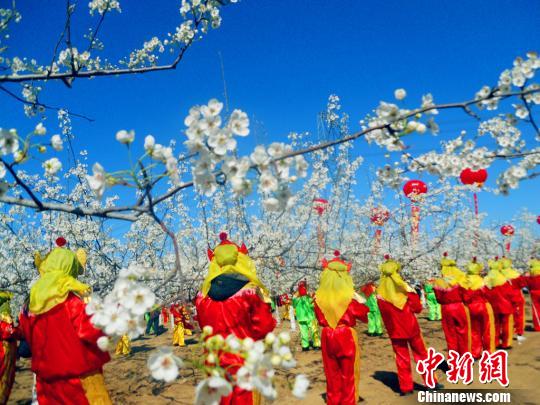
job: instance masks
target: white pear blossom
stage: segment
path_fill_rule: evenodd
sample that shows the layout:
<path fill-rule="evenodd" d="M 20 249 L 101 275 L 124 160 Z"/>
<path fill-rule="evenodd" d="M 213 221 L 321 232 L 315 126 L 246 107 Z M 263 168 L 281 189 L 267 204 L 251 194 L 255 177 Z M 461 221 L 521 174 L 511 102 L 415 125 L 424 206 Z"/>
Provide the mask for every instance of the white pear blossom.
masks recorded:
<path fill-rule="evenodd" d="M 47 131 L 44 125 L 41 122 L 37 124 L 34 130 L 34 133 L 37 135 L 45 135 Z"/>
<path fill-rule="evenodd" d="M 96 341 L 98 347 L 101 351 L 106 352 L 109 350 L 110 342 L 110 341 L 109 337 L 105 336 L 102 336 L 97 339 L 97 343 Z"/>
<path fill-rule="evenodd" d="M 300 374 L 295 377 L 295 381 L 294 386 L 292 392 L 295 397 L 299 399 L 304 399 L 308 388 L 310 384 L 309 380 L 306 375 L 302 374 Z"/>
<path fill-rule="evenodd" d="M 57 134 L 56 134 L 51 137 L 51 144 L 52 148 L 56 151 L 62 151 L 63 149 L 63 142 L 61 136 Z"/>
<path fill-rule="evenodd" d="M 103 167 L 98 163 L 93 164 L 93 176 L 86 175 L 86 178 L 89 184 L 91 190 L 95 193 L 98 198 L 102 197 L 106 187 L 107 183 L 106 177 L 106 173 Z"/>
<path fill-rule="evenodd" d="M 195 405 L 218 405 L 222 397 L 228 396 L 232 391 L 232 387 L 230 383 L 222 377 L 212 376 L 200 382 L 196 387 L 195 400 Z"/>
<path fill-rule="evenodd" d="M 148 308 L 152 307 L 155 302 L 155 296 L 150 289 L 146 287 L 141 286 L 135 288 L 127 293 L 124 299 L 124 306 L 129 310 L 135 315 L 144 315 Z"/>
<path fill-rule="evenodd" d="M 3 155 L 13 154 L 19 150 L 19 140 L 17 132 L 15 129 L 5 130 L 7 129 L 0 128 L 0 153 Z"/>
<path fill-rule="evenodd" d="M 160 347 L 149 356 L 147 364 L 152 376 L 154 379 L 164 381 L 168 383 L 173 381 L 177 378 L 180 368 L 183 367 L 183 363 L 180 358 L 174 355 L 171 348 L 165 347 Z"/>
<path fill-rule="evenodd" d="M 394 90 L 394 96 L 396 99 L 401 101 L 401 100 L 405 99 L 405 98 L 407 94 L 405 90 L 406 89 L 401 88 Z"/>
<path fill-rule="evenodd" d="M 58 173 L 62 168 L 62 164 L 58 158 L 54 157 L 53 158 L 46 160 L 42 165 L 45 170 L 46 175 L 54 175 Z"/>
<path fill-rule="evenodd" d="M 129 131 L 125 130 L 121 130 L 116 133 L 116 140 L 121 143 L 127 145 L 131 144 L 134 140 L 135 136 L 135 132 L 132 130 Z"/>
<path fill-rule="evenodd" d="M 232 112 L 229 122 L 229 126 L 233 134 L 240 136 L 247 136 L 249 133 L 249 119 L 246 113 L 240 110 L 236 109 Z"/>
<path fill-rule="evenodd" d="M 151 135 L 147 135 L 145 138 L 144 144 L 144 148 L 147 153 L 151 153 L 154 148 L 156 144 L 155 142 L 155 138 Z"/>

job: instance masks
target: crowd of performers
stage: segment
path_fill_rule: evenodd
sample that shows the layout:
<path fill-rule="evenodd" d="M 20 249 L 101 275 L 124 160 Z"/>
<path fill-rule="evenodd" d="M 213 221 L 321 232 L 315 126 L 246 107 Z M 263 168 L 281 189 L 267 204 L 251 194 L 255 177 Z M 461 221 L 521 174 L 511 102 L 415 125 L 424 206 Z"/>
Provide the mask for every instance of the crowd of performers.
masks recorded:
<path fill-rule="evenodd" d="M 512 267 L 512 261 L 507 257 L 489 259 L 487 275 L 483 275 L 485 266 L 473 258 L 463 272 L 445 253 L 440 263 L 440 275 L 416 290 L 401 277 L 401 263 L 387 255 L 380 265 L 380 279 L 356 289 L 350 274 L 351 264 L 336 250 L 332 259 L 323 259 L 319 285 L 315 293 L 310 293 L 306 281 L 300 282 L 292 296 L 285 294 L 271 299 L 268 291 L 258 277 L 255 266 L 245 245 L 238 246 L 222 232 L 219 245 L 208 251 L 209 271 L 193 303 L 172 302 L 153 307 L 146 315 L 146 334 L 161 334 L 166 328 L 172 331 L 171 345 L 186 346 L 186 337 L 191 335 L 196 321 L 200 328 L 211 325 L 213 334 L 258 340 L 274 330 L 281 318 L 289 320 L 291 329 L 298 326 L 302 350 L 321 350 L 327 384 L 326 399 L 328 404 L 355 404 L 358 399 L 360 345 L 355 325 L 358 321 L 367 323 L 367 335 L 382 336 L 384 327 L 394 350 L 400 391 L 404 396 L 414 391 L 410 352 L 416 362 L 427 357 L 427 350 L 417 318 L 425 303 L 430 321 L 441 321 L 448 349 L 461 353 L 469 352 L 478 359 L 483 351 L 492 352 L 498 348 L 510 349 L 515 332 L 518 341 L 523 341 L 525 301 L 522 290 L 526 287 L 531 297 L 534 331 L 540 331 L 540 260 L 531 258 L 529 271 L 523 275 Z M 87 263 L 84 250 L 71 251 L 63 238 L 58 238 L 56 247 L 44 257 L 36 253 L 35 264 L 40 277 L 31 287 L 28 298 L 15 323 L 10 308 L 11 293 L 0 291 L 0 405 L 7 402 L 14 379 L 16 356 L 31 357 L 31 368 L 35 376 L 35 389 L 38 404 L 111 404 L 103 376 L 103 367 L 110 359 L 108 352 L 100 350 L 97 342 L 104 334 L 92 324 L 86 312 L 90 287 L 78 280 Z M 246 391 L 235 385 L 232 394 L 221 400 L 222 404 L 256 404 L 260 398 L 257 392 Z M 240 356 L 224 353 L 218 360 L 220 366 L 228 370 L 231 380 L 244 361 Z M 115 351 L 117 356 L 128 356 L 131 350 L 131 341 L 126 335 L 119 340 Z"/>

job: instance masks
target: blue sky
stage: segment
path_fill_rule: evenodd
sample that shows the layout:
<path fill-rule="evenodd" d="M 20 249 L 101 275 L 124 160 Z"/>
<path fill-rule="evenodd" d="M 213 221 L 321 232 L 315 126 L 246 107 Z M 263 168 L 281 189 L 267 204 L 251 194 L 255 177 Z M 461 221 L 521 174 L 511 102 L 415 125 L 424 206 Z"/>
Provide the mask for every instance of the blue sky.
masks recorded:
<path fill-rule="evenodd" d="M 408 90 L 408 106 L 415 106 L 423 93 L 431 92 L 438 102 L 459 101 L 471 98 L 483 84 L 495 84 L 500 72 L 511 65 L 514 58 L 530 50 L 540 50 L 540 3 L 534 0 L 494 1 L 433 1 L 277 0 L 243 0 L 241 4 L 223 9 L 223 25 L 189 50 L 184 60 L 176 71 L 133 77 L 96 79 L 92 81 L 76 81 L 72 90 L 58 84 L 47 85 L 41 99 L 52 105 L 61 105 L 94 118 L 96 122 L 74 121 L 77 148 L 89 150 L 89 162 L 100 161 L 106 168 L 118 169 L 118 162 L 124 160 L 125 151 L 122 146 L 111 141 L 119 128 L 134 129 L 141 144 L 143 136 L 151 132 L 161 143 L 173 138 L 182 140 L 183 119 L 189 107 L 215 97 L 223 99 L 223 83 L 218 53 L 222 55 L 230 107 L 243 109 L 251 116 L 256 137 L 266 143 L 283 139 L 291 131 L 315 131 L 317 113 L 325 108 L 328 95 L 334 93 L 341 97 L 343 108 L 351 117 L 351 129 L 357 129 L 359 120 L 382 100 L 392 100 L 394 88 L 402 87 Z M 106 46 L 106 55 L 115 60 L 123 50 L 135 49 L 152 36 L 172 30 L 176 24 L 178 1 L 124 1 L 122 14 L 110 15 L 100 36 Z M 63 26 L 64 3 L 60 1 L 19 3 L 24 20 L 11 31 L 11 44 L 20 54 L 31 55 L 44 62 L 50 61 L 55 41 Z M 506 221 L 522 206 L 540 214 L 540 179 L 525 183 L 509 197 L 498 197 L 484 193 L 481 198 L 481 209 L 487 211 L 494 221 Z M 0 94 L 2 126 L 31 129 L 36 122 L 23 117 L 20 106 Z M 476 123 L 462 114 L 449 114 L 439 119 L 442 137 L 457 135 L 461 129 L 475 130 Z M 364 186 L 369 168 L 378 166 L 385 161 L 379 149 L 357 144 L 356 152 L 367 156 L 365 166 L 360 172 L 359 189 Z M 427 140 L 421 137 L 412 149 L 423 150 L 433 147 L 441 139 Z M 87 1 L 80 1 L 78 7 L 84 10 L 74 21 L 84 27 L 89 21 L 86 11 Z M 84 30 L 75 27 L 73 35 L 80 40 Z M 55 132 L 55 119 L 49 119 L 51 132 Z M 253 136 L 246 146 L 251 149 L 255 141 Z"/>

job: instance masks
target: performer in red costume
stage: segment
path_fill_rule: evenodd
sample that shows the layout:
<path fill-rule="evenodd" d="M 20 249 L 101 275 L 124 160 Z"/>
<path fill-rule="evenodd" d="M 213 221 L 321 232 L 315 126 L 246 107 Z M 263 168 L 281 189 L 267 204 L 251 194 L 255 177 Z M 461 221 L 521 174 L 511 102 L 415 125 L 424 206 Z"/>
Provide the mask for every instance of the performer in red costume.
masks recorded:
<path fill-rule="evenodd" d="M 399 273 L 401 266 L 398 262 L 385 255 L 385 261 L 380 265 L 381 277 L 377 291 L 377 295 L 379 307 L 385 327 L 390 338 L 395 355 L 400 390 L 402 395 L 408 395 L 413 393 L 413 380 L 409 348 L 411 349 L 416 362 L 423 360 L 427 357 L 427 350 L 415 314 L 422 312 L 422 306 L 418 294 L 404 281 Z M 441 384 L 437 384 L 437 388 L 441 388 Z"/>
<path fill-rule="evenodd" d="M 331 405 L 351 405 L 356 404 L 358 397 L 358 386 L 360 374 L 360 354 L 357 334 L 354 328 L 357 319 L 367 323 L 367 315 L 370 309 L 364 304 L 365 300 L 355 293 L 352 279 L 349 273 L 351 264 L 344 261 L 340 256 L 339 251 L 335 251 L 333 260 L 322 259 L 323 271 L 321 275 L 319 287 L 315 295 L 315 313 L 319 323 L 322 327 L 322 352 L 324 369 L 327 383 L 326 402 Z"/>
<path fill-rule="evenodd" d="M 495 321 L 495 345 L 500 348 L 506 349 L 512 347 L 513 331 L 513 306 L 510 298 L 512 295 L 512 287 L 501 272 L 502 264 L 496 256 L 495 260 L 488 260 L 489 271 L 488 274 L 484 279 L 487 287 L 486 292 L 486 296 L 490 303 L 493 309 Z"/>
<path fill-rule="evenodd" d="M 518 342 L 523 342 L 526 338 L 522 336 L 524 332 L 525 320 L 525 299 L 522 290 L 527 284 L 527 279 L 512 267 L 512 262 L 510 259 L 503 256 L 501 260 L 502 266 L 501 272 L 506 278 L 511 287 L 510 299 L 513 305 L 514 328 L 515 334 L 516 332 Z"/>
<path fill-rule="evenodd" d="M 168 326 L 169 320 L 169 311 L 165 305 L 164 305 L 161 310 L 162 322 L 163 326 L 166 327 Z"/>
<path fill-rule="evenodd" d="M 465 286 L 466 276 L 462 271 L 457 268 L 455 261 L 447 258 L 447 254 L 445 251 L 441 264 L 441 272 L 443 277 L 434 281 L 434 290 L 437 300 L 441 305 L 442 325 L 446 340 L 448 351 L 453 350 L 462 355 L 467 352 L 471 352 L 471 331 L 470 318 L 468 308 L 464 305 L 461 292 Z"/>
<path fill-rule="evenodd" d="M 102 369 L 103 365 L 110 360 L 109 354 L 101 351 L 96 344 L 97 339 L 104 334 L 94 327 L 85 311 L 86 305 L 83 299 L 89 292 L 90 288 L 76 279 L 83 271 L 87 259 L 83 249 L 75 252 L 63 247 L 66 243 L 65 239 L 59 238 L 56 247 L 42 260 L 40 254 L 36 253 L 36 265 L 41 277 L 31 288 L 29 302 L 22 312 L 20 318 L 20 329 L 31 350 L 32 356 L 32 370 L 36 375 L 37 398 L 40 405 L 77 404 L 112 404 L 104 384 Z"/>
<path fill-rule="evenodd" d="M 532 309 L 533 327 L 535 331 L 540 331 L 540 260 L 532 257 L 529 263 L 530 269 L 529 275 L 527 278 L 527 285 L 529 289 L 531 301 Z"/>
<path fill-rule="evenodd" d="M 221 242 L 213 251 L 209 249 L 208 254 L 210 262 L 209 271 L 195 302 L 199 324 L 202 328 L 206 326 L 211 326 L 214 334 L 219 334 L 225 337 L 232 334 L 241 339 L 249 337 L 255 340 L 261 340 L 275 328 L 276 321 L 272 314 L 268 292 L 257 276 L 255 265 L 248 255 L 247 249 L 244 244 L 240 247 L 228 240 L 226 233 L 220 233 Z M 233 391 L 228 397 L 222 398 L 221 404 L 232 405 L 249 405 L 257 402 L 259 396 L 255 393 L 243 390 L 236 386 Z M 220 359 L 220 366 L 226 368 L 234 375 L 243 362 L 241 358 L 229 355 Z"/>
<path fill-rule="evenodd" d="M 469 311 L 471 323 L 471 352 L 473 357 L 477 359 L 481 357 L 482 351 L 487 351 L 491 353 L 495 351 L 495 322 L 492 308 L 485 295 L 487 288 L 481 274 L 483 268 L 483 264 L 477 262 L 476 257 L 467 265 L 467 276 L 465 286 L 462 291 L 463 300 Z"/>
<path fill-rule="evenodd" d="M 17 340 L 19 337 L 19 330 L 13 324 L 13 320 L 11 316 L 10 302 L 13 295 L 8 292 L 0 291 L 0 404 L 5 405 L 9 398 L 14 380 L 17 350 Z"/>

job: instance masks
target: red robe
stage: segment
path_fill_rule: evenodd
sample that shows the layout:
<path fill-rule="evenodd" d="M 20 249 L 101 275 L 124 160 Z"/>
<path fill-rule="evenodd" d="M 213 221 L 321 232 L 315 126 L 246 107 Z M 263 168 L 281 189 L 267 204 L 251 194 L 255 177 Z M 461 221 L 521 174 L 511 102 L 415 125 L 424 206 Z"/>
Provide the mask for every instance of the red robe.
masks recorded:
<path fill-rule="evenodd" d="M 367 324 L 367 315 L 370 309 L 365 305 L 360 303 L 356 300 L 352 299 L 346 311 L 335 329 L 330 327 L 322 311 L 315 301 L 315 314 L 322 329 L 321 343 L 324 369 L 327 383 L 326 402 L 330 405 L 355 405 L 358 399 L 359 355 L 358 338 L 354 328 L 357 318 Z"/>
<path fill-rule="evenodd" d="M 533 325 L 535 331 L 540 331 L 540 274 L 535 276 L 530 276 L 526 278 L 527 285 L 529 289 L 532 307 L 532 311 Z"/>
<path fill-rule="evenodd" d="M 18 330 L 13 326 L 12 322 L 6 321 L 0 321 L 0 404 L 6 404 L 9 398 L 15 375 L 15 370 L 17 346 L 16 340 L 19 336 Z"/>
<path fill-rule="evenodd" d="M 164 307 L 161 309 L 161 313 L 163 321 L 163 325 L 166 326 L 168 325 L 169 319 L 169 312 L 166 307 Z"/>
<path fill-rule="evenodd" d="M 471 326 L 471 352 L 474 358 L 479 358 L 484 350 L 493 353 L 495 350 L 495 335 L 494 337 L 495 327 L 494 323 L 495 321 L 493 311 L 486 297 L 486 293 L 487 287 L 483 287 L 475 290 L 469 289 L 462 289 L 462 294 L 463 300 L 469 311 Z"/>
<path fill-rule="evenodd" d="M 495 321 L 495 346 L 503 348 L 508 348 L 512 346 L 513 332 L 513 305 L 510 298 L 513 294 L 511 285 L 507 282 L 499 286 L 491 288 L 486 288 L 485 294 L 493 309 Z"/>
<path fill-rule="evenodd" d="M 25 312 L 21 313 L 20 320 L 20 329 L 32 352 L 32 370 L 37 376 L 37 397 L 40 405 L 67 404 L 89 404 L 85 387 L 86 383 L 100 378 L 103 365 L 110 360 L 109 354 L 100 350 L 96 344 L 97 339 L 103 335 L 102 331 L 94 327 L 85 311 L 86 305 L 78 296 L 70 293 L 67 299 L 43 314 L 35 315 Z"/>
<path fill-rule="evenodd" d="M 452 350 L 456 351 L 462 355 L 467 352 L 471 352 L 471 332 L 470 319 L 467 307 L 464 305 L 461 293 L 462 288 L 458 285 L 448 288 L 442 288 L 435 285 L 434 290 L 437 300 L 441 305 L 442 325 L 446 340 L 448 351 Z"/>
<path fill-rule="evenodd" d="M 409 347 L 411 348 L 415 361 L 424 360 L 428 355 L 415 314 L 422 312 L 422 307 L 419 296 L 412 292 L 408 294 L 408 299 L 402 310 L 378 296 L 378 303 L 382 318 L 392 343 L 398 374 L 398 379 L 401 392 L 405 393 L 413 391 L 413 377 L 411 369 L 411 363 L 409 351 Z"/>
<path fill-rule="evenodd" d="M 200 292 L 197 296 L 195 303 L 198 320 L 200 327 L 212 326 L 214 335 L 219 334 L 225 337 L 232 334 L 241 339 L 249 337 L 255 340 L 264 339 L 267 334 L 274 330 L 276 321 L 272 314 L 270 305 L 263 301 L 255 288 L 243 288 L 227 299 L 220 301 L 214 300 L 208 296 L 204 297 Z M 222 398 L 221 405 L 253 405 L 253 393 L 243 390 L 236 386 L 228 397 Z M 220 357 L 220 364 L 234 375 L 244 360 L 236 356 L 228 355 Z"/>
<path fill-rule="evenodd" d="M 511 301 L 513 306 L 514 328 L 516 334 L 521 336 L 524 332 L 525 320 L 525 301 L 522 290 L 527 284 L 527 280 L 525 276 L 520 276 L 509 280 L 511 288 L 509 297 Z"/>

